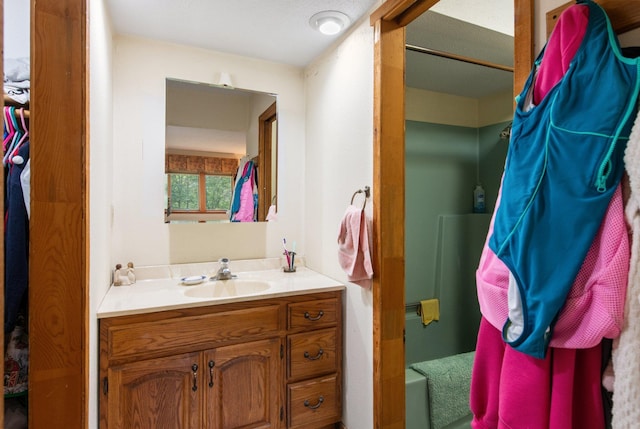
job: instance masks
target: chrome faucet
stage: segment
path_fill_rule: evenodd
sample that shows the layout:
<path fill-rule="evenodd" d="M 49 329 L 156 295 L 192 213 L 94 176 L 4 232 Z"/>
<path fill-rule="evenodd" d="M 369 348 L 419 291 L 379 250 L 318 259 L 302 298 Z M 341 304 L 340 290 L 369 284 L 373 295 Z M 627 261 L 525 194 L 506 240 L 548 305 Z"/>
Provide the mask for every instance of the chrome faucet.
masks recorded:
<path fill-rule="evenodd" d="M 229 265 L 229 259 L 227 258 L 222 258 L 218 261 L 220 265 L 216 275 L 211 279 L 216 280 L 228 280 L 234 277 L 231 272 Z"/>

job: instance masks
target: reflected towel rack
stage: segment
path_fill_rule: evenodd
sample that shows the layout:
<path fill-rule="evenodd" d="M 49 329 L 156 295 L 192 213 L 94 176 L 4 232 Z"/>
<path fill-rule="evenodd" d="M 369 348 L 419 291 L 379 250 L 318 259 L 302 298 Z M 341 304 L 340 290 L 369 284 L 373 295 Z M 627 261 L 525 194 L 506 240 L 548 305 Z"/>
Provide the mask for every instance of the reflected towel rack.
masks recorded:
<path fill-rule="evenodd" d="M 353 202 L 356 195 L 360 193 L 364 193 L 365 197 L 362 209 L 363 209 L 363 211 L 366 206 L 367 199 L 370 197 L 370 187 L 365 185 L 364 189 L 360 189 L 354 192 L 352 196 L 350 204 L 353 205 Z"/>

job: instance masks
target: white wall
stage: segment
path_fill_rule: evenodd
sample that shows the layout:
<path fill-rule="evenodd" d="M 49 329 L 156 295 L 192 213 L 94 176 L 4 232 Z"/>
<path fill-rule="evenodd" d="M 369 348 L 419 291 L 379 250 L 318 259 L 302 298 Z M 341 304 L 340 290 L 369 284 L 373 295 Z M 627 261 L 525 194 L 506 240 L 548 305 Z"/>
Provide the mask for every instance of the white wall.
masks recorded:
<path fill-rule="evenodd" d="M 279 256 L 282 250 L 282 238 L 286 237 L 288 242 L 297 242 L 297 250 L 304 255 L 304 246 L 302 210 L 304 174 L 304 155 L 305 141 L 303 72 L 299 68 L 270 62 L 183 46 L 118 35 L 114 42 L 114 158 L 113 239 L 112 264 L 132 261 L 137 265 L 147 265 L 216 260 L 224 255 L 232 259 L 243 259 Z M 258 224 L 222 224 L 168 225 L 163 222 L 164 198 L 164 143 L 165 81 L 166 77 L 201 82 L 216 83 L 222 71 L 230 73 L 235 87 L 277 94 L 279 125 L 278 158 L 279 162 L 278 199 L 279 206 L 278 221 Z"/>
<path fill-rule="evenodd" d="M 25 0 L 4 0 L 4 43 L 3 50 L 4 58 L 26 58 L 30 57 L 30 2 Z"/>
<path fill-rule="evenodd" d="M 411 87 L 406 87 L 405 92 L 405 116 L 407 120 L 477 128 L 501 122 L 513 120 L 513 94 L 511 90 L 478 99 L 430 91 Z"/>
<path fill-rule="evenodd" d="M 372 309 L 373 299 L 371 291 L 348 282 L 337 261 L 337 241 L 338 226 L 354 192 L 373 182 L 373 29 L 369 24 L 366 19 L 339 46 L 315 61 L 306 69 L 306 139 L 305 212 L 307 265 L 316 270 L 341 281 L 346 285 L 344 340 L 345 348 L 343 422 L 348 429 L 371 429 L 373 425 L 373 330 Z M 372 205 L 370 200 L 367 205 L 369 213 Z"/>
<path fill-rule="evenodd" d="M 104 4 L 105 0 L 91 0 L 89 6 L 90 37 L 89 73 L 90 85 L 90 124 L 89 128 L 90 172 L 90 253 L 89 257 L 90 275 L 89 314 L 89 414 L 88 418 L 89 428 L 98 428 L 97 396 L 98 388 L 98 326 L 96 314 L 99 305 L 109 286 L 111 273 L 111 218 L 110 213 L 112 190 L 113 154 L 112 109 L 112 35 L 111 22 Z"/>

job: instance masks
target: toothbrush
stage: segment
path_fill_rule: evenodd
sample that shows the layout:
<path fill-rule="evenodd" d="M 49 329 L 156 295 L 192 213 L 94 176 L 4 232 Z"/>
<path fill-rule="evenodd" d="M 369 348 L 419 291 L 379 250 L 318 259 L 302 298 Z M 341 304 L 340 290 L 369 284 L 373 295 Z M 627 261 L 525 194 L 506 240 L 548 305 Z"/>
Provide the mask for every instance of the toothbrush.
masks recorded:
<path fill-rule="evenodd" d="M 283 243 L 284 253 L 286 257 L 287 261 L 287 265 L 290 266 L 290 258 L 289 253 L 286 247 L 286 238 L 283 238 Z"/>
<path fill-rule="evenodd" d="M 295 268 L 294 267 L 294 264 L 296 252 L 296 243 L 294 240 L 291 255 L 291 269 Z"/>

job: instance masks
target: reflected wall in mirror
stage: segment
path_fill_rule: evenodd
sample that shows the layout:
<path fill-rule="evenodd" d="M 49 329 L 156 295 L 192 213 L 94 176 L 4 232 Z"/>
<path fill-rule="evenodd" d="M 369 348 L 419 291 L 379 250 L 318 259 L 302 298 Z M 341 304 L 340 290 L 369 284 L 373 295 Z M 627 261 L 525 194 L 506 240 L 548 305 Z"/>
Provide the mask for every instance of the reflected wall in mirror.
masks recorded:
<path fill-rule="evenodd" d="M 252 222 L 270 220 L 275 216 L 277 180 L 277 111 L 276 96 L 272 94 L 175 79 L 166 79 L 165 154 L 165 196 L 165 222 L 171 223 L 186 222 Z"/>

